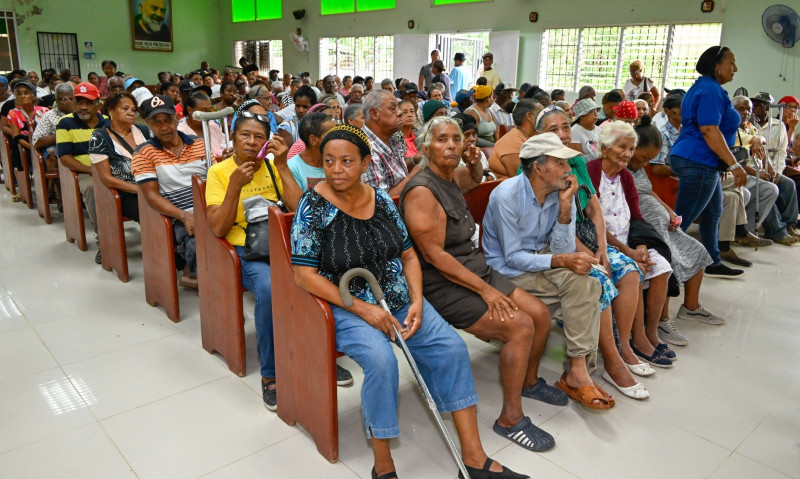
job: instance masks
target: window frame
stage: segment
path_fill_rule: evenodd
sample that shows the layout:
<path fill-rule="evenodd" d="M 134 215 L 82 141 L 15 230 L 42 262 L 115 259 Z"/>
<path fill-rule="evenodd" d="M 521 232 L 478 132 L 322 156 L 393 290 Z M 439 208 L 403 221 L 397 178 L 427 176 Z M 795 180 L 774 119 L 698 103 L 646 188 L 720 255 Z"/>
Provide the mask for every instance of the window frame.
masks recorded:
<path fill-rule="evenodd" d="M 320 54 L 319 57 L 319 71 L 328 74 L 342 77 L 346 75 L 357 76 L 372 76 L 377 84 L 385 77 L 394 78 L 393 66 L 394 52 L 394 35 L 389 35 L 372 35 L 352 36 L 320 37 L 318 44 Z M 364 75 L 357 71 L 357 60 L 359 48 L 364 39 L 372 39 L 373 48 L 365 50 L 372 52 L 372 65 L 373 71 Z M 340 48 L 340 41 L 344 39 L 353 39 L 353 48 L 352 52 L 353 60 L 353 75 L 348 72 L 342 73 L 339 69 L 343 64 L 339 57 L 340 53 L 347 48 Z M 377 69 L 380 63 L 378 59 L 386 54 L 383 48 L 377 48 L 378 38 L 387 38 L 385 47 L 391 48 L 391 57 L 388 62 L 391 68 L 388 72 Z M 335 56 L 332 64 L 328 54 L 322 55 L 323 51 L 330 51 L 330 45 L 332 41 L 335 45 Z M 332 71 L 330 65 L 335 65 L 336 69 Z M 329 60 L 326 65 L 322 65 L 324 60 Z M 343 55 L 348 55 L 349 53 L 343 51 Z"/>
<path fill-rule="evenodd" d="M 539 83 L 546 89 L 561 88 L 575 94 L 584 82 L 580 83 L 582 66 L 584 61 L 584 30 L 611 28 L 619 28 L 619 33 L 616 45 L 616 57 L 613 62 L 616 63 L 614 78 L 609 77 L 613 82 L 615 88 L 621 88 L 627 79 L 627 64 L 623 59 L 626 49 L 625 34 L 627 29 L 639 27 L 667 27 L 666 38 L 663 55 L 664 60 L 661 75 L 657 78 L 651 75 L 647 75 L 658 83 L 658 88 L 663 91 L 667 83 L 674 58 L 674 48 L 676 44 L 675 30 L 680 27 L 697 26 L 715 27 L 719 28 L 720 39 L 712 44 L 718 44 L 722 37 L 723 29 L 723 22 L 655 22 L 651 23 L 633 23 L 613 25 L 570 26 L 558 28 L 550 28 L 543 31 L 540 50 Z M 548 61 L 551 44 L 549 38 L 550 32 L 560 30 L 577 30 L 577 42 L 572 45 L 556 43 L 557 48 L 571 48 L 575 50 L 575 56 L 569 58 L 570 63 L 574 63 L 574 68 L 570 75 L 573 83 L 568 87 L 564 85 L 551 83 L 548 68 L 552 63 Z M 671 88 L 679 88 L 684 86 L 671 84 Z M 564 78 L 564 74 L 553 75 L 558 78 Z"/>

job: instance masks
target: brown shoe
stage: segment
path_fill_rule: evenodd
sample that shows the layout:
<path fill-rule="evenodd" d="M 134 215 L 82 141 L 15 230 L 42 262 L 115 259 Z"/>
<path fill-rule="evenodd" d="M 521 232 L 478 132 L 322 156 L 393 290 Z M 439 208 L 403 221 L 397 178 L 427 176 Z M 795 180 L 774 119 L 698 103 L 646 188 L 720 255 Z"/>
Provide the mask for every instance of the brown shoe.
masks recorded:
<path fill-rule="evenodd" d="M 790 246 L 800 241 L 800 238 L 795 237 L 788 234 L 778 239 L 775 239 L 774 242 L 781 245 Z"/>
<path fill-rule="evenodd" d="M 734 244 L 739 246 L 750 247 L 760 247 L 772 245 L 773 241 L 763 238 L 758 237 L 752 233 L 748 232 L 745 237 L 739 237 L 735 238 Z"/>
<path fill-rule="evenodd" d="M 799 231 L 796 227 L 788 226 L 787 228 L 787 232 L 788 234 L 797 238 L 800 238 L 800 229 Z"/>
<path fill-rule="evenodd" d="M 184 272 L 179 282 L 179 286 L 188 288 L 196 290 L 198 289 L 198 281 L 195 275 L 190 274 L 186 272 Z"/>
<path fill-rule="evenodd" d="M 748 267 L 752 266 L 752 262 L 749 261 L 738 256 L 733 249 L 724 252 L 720 252 L 721 258 L 723 260 L 736 265 L 744 267 Z"/>

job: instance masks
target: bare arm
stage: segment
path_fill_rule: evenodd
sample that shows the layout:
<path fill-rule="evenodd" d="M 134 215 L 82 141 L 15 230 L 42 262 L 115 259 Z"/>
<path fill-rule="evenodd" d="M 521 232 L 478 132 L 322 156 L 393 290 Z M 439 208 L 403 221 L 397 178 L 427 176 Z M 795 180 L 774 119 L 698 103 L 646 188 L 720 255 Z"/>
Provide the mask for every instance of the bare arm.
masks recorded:
<path fill-rule="evenodd" d="M 658 88 L 654 85 L 655 86 L 651 87 L 650 92 L 653 96 L 654 98 L 654 102 L 656 109 L 657 109 L 660 103 L 660 93 Z M 652 112 L 652 116 L 654 116 L 656 112 Z"/>
<path fill-rule="evenodd" d="M 706 143 L 713 152 L 728 165 L 731 166 L 735 163 L 735 159 L 730 151 L 724 138 L 718 126 L 716 125 L 703 125 L 699 127 L 699 129 Z"/>
<path fill-rule="evenodd" d="M 71 155 L 64 155 L 59 157 L 62 164 L 68 168 L 79 173 L 90 174 L 91 176 L 92 172 L 91 167 L 87 166 L 82 163 L 78 161 Z"/>
<path fill-rule="evenodd" d="M 0 117 L 0 131 L 1 129 L 4 134 L 13 138 L 12 133 L 10 128 L 10 124 L 7 119 L 7 117 Z"/>
<path fill-rule="evenodd" d="M 35 148 L 39 149 L 43 149 L 53 145 L 56 143 L 56 134 L 44 136 L 38 138 L 34 145 Z"/>
<path fill-rule="evenodd" d="M 516 176 L 521 161 L 519 156 L 519 152 L 504 155 L 500 157 L 500 161 L 505 171 L 504 176 L 510 178 Z"/>
<path fill-rule="evenodd" d="M 132 184 L 114 177 L 111 172 L 110 165 L 107 159 L 94 164 L 96 170 L 103 185 L 109 188 L 114 188 L 118 190 L 133 194 L 139 194 L 135 184 Z"/>
<path fill-rule="evenodd" d="M 415 175 L 420 171 L 418 168 L 414 168 L 402 181 L 387 191 L 391 197 L 398 197 L 402 192 L 407 182 Z"/>
<path fill-rule="evenodd" d="M 466 193 L 474 189 L 479 186 L 483 179 L 483 166 L 481 162 L 481 152 L 476 146 L 470 145 L 462 155 L 462 159 L 466 164 L 466 166 L 459 166 L 454 172 L 454 179 L 461 189 L 462 193 Z"/>
<path fill-rule="evenodd" d="M 652 169 L 654 174 L 660 176 L 674 176 L 674 173 L 668 165 L 652 164 Z"/>

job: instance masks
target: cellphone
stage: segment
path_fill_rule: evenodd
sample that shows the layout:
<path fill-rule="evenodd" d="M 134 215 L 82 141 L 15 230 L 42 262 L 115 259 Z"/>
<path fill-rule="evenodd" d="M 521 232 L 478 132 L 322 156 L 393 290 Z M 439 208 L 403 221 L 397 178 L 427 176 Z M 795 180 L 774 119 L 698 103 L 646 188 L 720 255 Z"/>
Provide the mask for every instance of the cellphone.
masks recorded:
<path fill-rule="evenodd" d="M 605 268 L 601 265 L 597 264 L 593 264 L 592 263 L 591 268 L 595 269 L 608 276 L 609 274 Z"/>

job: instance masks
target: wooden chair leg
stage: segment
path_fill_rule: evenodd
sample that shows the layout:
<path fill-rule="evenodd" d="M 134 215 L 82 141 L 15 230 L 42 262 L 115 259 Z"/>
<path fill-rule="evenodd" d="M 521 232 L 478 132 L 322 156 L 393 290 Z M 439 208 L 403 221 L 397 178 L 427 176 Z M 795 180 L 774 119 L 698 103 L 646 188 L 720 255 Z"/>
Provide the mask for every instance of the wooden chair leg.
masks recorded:
<path fill-rule="evenodd" d="M 18 147 L 20 152 L 22 171 L 15 171 L 19 193 L 23 203 L 30 209 L 33 209 L 33 201 L 31 187 L 29 154 L 27 149 L 21 145 Z"/>
<path fill-rule="evenodd" d="M 0 160 L 2 163 L 4 178 L 4 183 L 7 190 L 13 195 L 17 194 L 15 183 L 16 180 L 11 159 L 9 141 L 5 134 L 2 134 L 2 139 L 3 143 L 0 147 Z"/>
<path fill-rule="evenodd" d="M 149 206 L 141 191 L 138 197 L 140 220 L 141 238 L 146 302 L 152 306 L 162 306 L 168 318 L 177 323 L 180 319 L 180 311 L 178 297 L 177 275 L 175 257 L 176 250 L 173 237 L 172 221 Z"/>
<path fill-rule="evenodd" d="M 59 178 L 61 187 L 64 219 L 67 242 L 76 243 L 80 250 L 86 251 L 87 247 L 84 221 L 83 204 L 78 181 L 78 174 L 65 166 L 59 160 Z"/>
<path fill-rule="evenodd" d="M 45 160 L 38 151 L 33 150 L 31 154 L 32 162 L 31 160 L 32 167 L 34 188 L 37 199 L 36 203 L 39 216 L 44 219 L 45 223 L 49 224 L 53 221 L 50 210 L 49 193 L 47 180 Z"/>
<path fill-rule="evenodd" d="M 115 271 L 119 279 L 123 282 L 128 282 L 130 278 L 128 268 L 127 253 L 124 229 L 124 222 L 121 209 L 121 201 L 118 191 L 112 188 L 108 188 L 101 182 L 99 174 L 93 164 L 93 180 L 98 226 L 98 233 L 100 244 L 102 266 L 105 271 Z"/>

